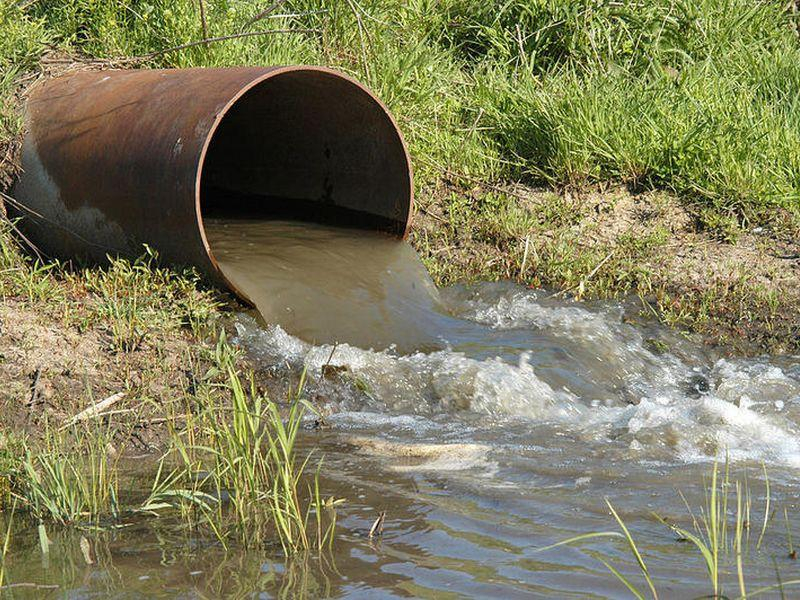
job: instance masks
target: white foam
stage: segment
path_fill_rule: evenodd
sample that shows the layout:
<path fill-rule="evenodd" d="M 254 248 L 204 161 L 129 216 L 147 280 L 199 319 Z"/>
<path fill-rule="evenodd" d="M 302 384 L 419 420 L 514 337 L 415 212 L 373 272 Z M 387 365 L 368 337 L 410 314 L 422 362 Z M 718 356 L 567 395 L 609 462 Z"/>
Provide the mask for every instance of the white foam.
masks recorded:
<path fill-rule="evenodd" d="M 522 419 L 533 436 L 541 424 L 557 423 L 560 432 L 603 446 L 622 438 L 631 454 L 642 459 L 693 462 L 728 457 L 734 460 L 755 460 L 800 467 L 800 383 L 793 371 L 767 360 L 727 359 L 708 364 L 650 350 L 641 331 L 623 322 L 620 308 L 593 310 L 574 305 L 550 305 L 535 293 L 512 288 L 488 300 L 479 298 L 461 302 L 459 313 L 500 330 L 525 328 L 546 330 L 556 341 L 562 340 L 569 351 L 558 368 L 593 382 L 608 382 L 609 394 L 582 398 L 549 382 L 543 374 L 555 365 L 536 365 L 523 353 L 516 364 L 498 358 L 478 359 L 450 350 L 399 356 L 387 351 L 377 352 L 350 346 L 314 346 L 297 340 L 277 327 L 257 331 L 245 322 L 239 333 L 249 347 L 318 375 L 326 363 L 346 368 L 343 377 L 358 384 L 364 408 L 396 414 L 383 426 L 412 430 L 419 435 L 434 435 L 441 424 L 408 415 L 444 415 L 479 414 L 491 417 L 480 422 L 486 427 L 507 427 L 503 419 Z M 367 417 L 354 413 L 339 417 L 356 426 L 368 427 Z M 690 382 L 690 378 L 698 378 L 702 385 Z"/>

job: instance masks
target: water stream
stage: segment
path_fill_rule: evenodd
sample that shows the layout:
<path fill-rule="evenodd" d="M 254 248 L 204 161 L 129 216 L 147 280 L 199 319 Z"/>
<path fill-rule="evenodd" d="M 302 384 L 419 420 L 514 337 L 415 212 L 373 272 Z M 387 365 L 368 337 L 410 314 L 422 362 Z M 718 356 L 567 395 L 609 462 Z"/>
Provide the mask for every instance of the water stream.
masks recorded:
<path fill-rule="evenodd" d="M 95 566 L 82 565 L 76 539 L 56 540 L 65 550 L 51 553 L 48 579 L 67 583 L 71 597 L 256 597 L 259 591 L 269 597 L 436 598 L 631 597 L 597 559 L 598 553 L 636 580 L 638 569 L 624 543 L 607 539 L 540 552 L 543 547 L 578 534 L 616 529 L 603 500 L 610 499 L 629 525 L 665 598 L 691 598 L 708 591 L 707 576 L 696 551 L 651 517 L 653 512 L 691 527 L 684 500 L 697 510 L 704 502 L 703 480 L 714 460 L 730 460 L 733 473 L 746 478 L 753 509 L 751 523 L 763 521 L 765 490 L 762 463 L 770 474 L 772 507 L 787 507 L 790 527 L 796 527 L 800 454 L 800 358 L 724 358 L 698 343 L 647 319 L 637 306 L 615 303 L 576 303 L 553 293 L 508 283 L 487 283 L 436 290 L 414 252 L 404 243 L 378 235 L 304 224 L 207 221 L 208 237 L 224 271 L 253 300 L 260 313 L 236 317 L 236 338 L 262 370 L 283 381 L 305 369 L 308 374 L 307 394 L 319 406 L 323 417 L 310 417 L 302 443 L 324 457 L 323 484 L 328 493 L 345 498 L 334 555 L 311 565 L 285 564 L 248 550 L 229 552 L 168 525 L 104 534 Z M 757 551 L 758 524 L 747 530 L 746 572 L 750 588 L 766 585 L 800 576 L 797 563 L 788 558 L 788 541 L 780 513 Z M 21 560 L 15 577 L 34 581 L 41 563 L 32 540 L 29 561 Z M 383 537 L 369 540 L 366 533 L 379 512 L 387 511 Z M 726 567 L 725 590 L 736 596 L 735 573 Z"/>
<path fill-rule="evenodd" d="M 311 376 L 309 391 L 323 409 L 325 429 L 308 437 L 325 452 L 327 473 L 366 514 L 354 508 L 344 527 L 358 532 L 381 509 L 392 519 L 381 551 L 349 550 L 361 565 L 347 577 L 365 577 L 363 570 L 381 569 L 361 589 L 401 595 L 398 589 L 433 597 L 445 591 L 470 596 L 588 593 L 619 595 L 616 584 L 590 555 L 566 547 L 541 555 L 536 549 L 576 534 L 615 528 L 602 501 L 607 496 L 624 512 L 654 557 L 662 576 L 679 596 L 701 588 L 702 566 L 694 555 L 676 548 L 674 534 L 652 521 L 651 511 L 679 520 L 689 517 L 678 489 L 695 508 L 704 503 L 702 482 L 714 460 L 727 461 L 752 485 L 753 504 L 763 511 L 763 463 L 771 474 L 773 491 L 792 507 L 797 495 L 796 470 L 800 465 L 800 361 L 794 358 L 725 359 L 699 344 L 642 317 L 640 308 L 617 303 L 578 304 L 552 293 L 508 283 L 488 283 L 435 290 L 414 252 L 404 243 L 375 234 L 296 224 L 227 222 L 213 227 L 223 270 L 251 295 L 268 325 L 244 314 L 237 320 L 238 340 L 264 368 L 293 373 L 305 368 Z M 749 578 L 767 584 L 776 582 L 770 556 L 784 557 L 785 538 L 770 538 L 774 551 L 753 555 Z M 600 546 L 635 573 L 625 548 Z M 247 239 L 246 254 L 230 247 Z M 797 573 L 790 560 L 784 570 Z M 299 307 L 286 319 L 287 307 Z"/>

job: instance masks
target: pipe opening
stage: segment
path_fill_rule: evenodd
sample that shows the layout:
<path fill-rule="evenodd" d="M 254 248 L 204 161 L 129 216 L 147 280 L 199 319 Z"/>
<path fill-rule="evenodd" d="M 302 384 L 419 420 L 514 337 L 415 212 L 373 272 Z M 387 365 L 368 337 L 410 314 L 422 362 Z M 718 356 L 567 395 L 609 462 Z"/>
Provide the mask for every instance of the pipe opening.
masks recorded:
<path fill-rule="evenodd" d="M 227 218 L 290 219 L 381 230 L 400 236 L 405 235 L 412 195 L 408 156 L 399 131 L 383 106 L 365 88 L 342 76 L 322 69 L 300 68 L 278 72 L 255 84 L 230 106 L 213 133 L 201 168 L 200 209 L 202 217 Z"/>

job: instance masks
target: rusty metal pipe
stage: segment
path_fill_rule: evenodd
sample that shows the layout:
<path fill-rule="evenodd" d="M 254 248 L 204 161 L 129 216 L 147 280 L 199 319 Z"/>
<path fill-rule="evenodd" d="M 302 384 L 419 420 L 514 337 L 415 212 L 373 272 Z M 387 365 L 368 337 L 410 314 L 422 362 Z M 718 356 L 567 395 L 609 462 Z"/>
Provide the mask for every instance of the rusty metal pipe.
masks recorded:
<path fill-rule="evenodd" d="M 79 72 L 45 82 L 33 91 L 27 106 L 27 133 L 23 145 L 22 173 L 11 194 L 20 202 L 21 226 L 28 237 L 47 254 L 100 261 L 108 255 L 137 256 L 145 243 L 157 249 L 166 262 L 195 266 L 212 280 L 248 300 L 220 271 L 204 232 L 203 214 L 220 214 L 235 209 L 254 214 L 291 210 L 296 217 L 323 220 L 334 212 L 405 237 L 408 230 L 413 194 L 410 160 L 401 135 L 389 112 L 369 90 L 349 77 L 322 67 L 295 66 L 260 68 L 193 69 Z"/>

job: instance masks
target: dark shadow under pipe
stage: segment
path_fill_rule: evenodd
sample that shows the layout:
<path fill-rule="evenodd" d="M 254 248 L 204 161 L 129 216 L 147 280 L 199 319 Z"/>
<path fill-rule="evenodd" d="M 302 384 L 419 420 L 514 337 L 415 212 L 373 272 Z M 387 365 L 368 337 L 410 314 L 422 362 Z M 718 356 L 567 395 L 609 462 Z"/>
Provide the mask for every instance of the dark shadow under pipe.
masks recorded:
<path fill-rule="evenodd" d="M 156 248 L 165 262 L 195 266 L 212 280 L 248 300 L 220 271 L 203 230 L 203 216 L 276 217 L 338 223 L 406 236 L 414 197 L 410 161 L 402 136 L 389 112 L 369 90 L 350 78 L 324 67 L 289 67 L 78 72 L 42 83 L 32 92 L 27 108 L 27 131 L 23 147 L 22 173 L 11 193 L 19 204 L 20 228 L 42 251 L 53 256 L 98 261 L 109 255 L 138 256 L 144 243 Z"/>

